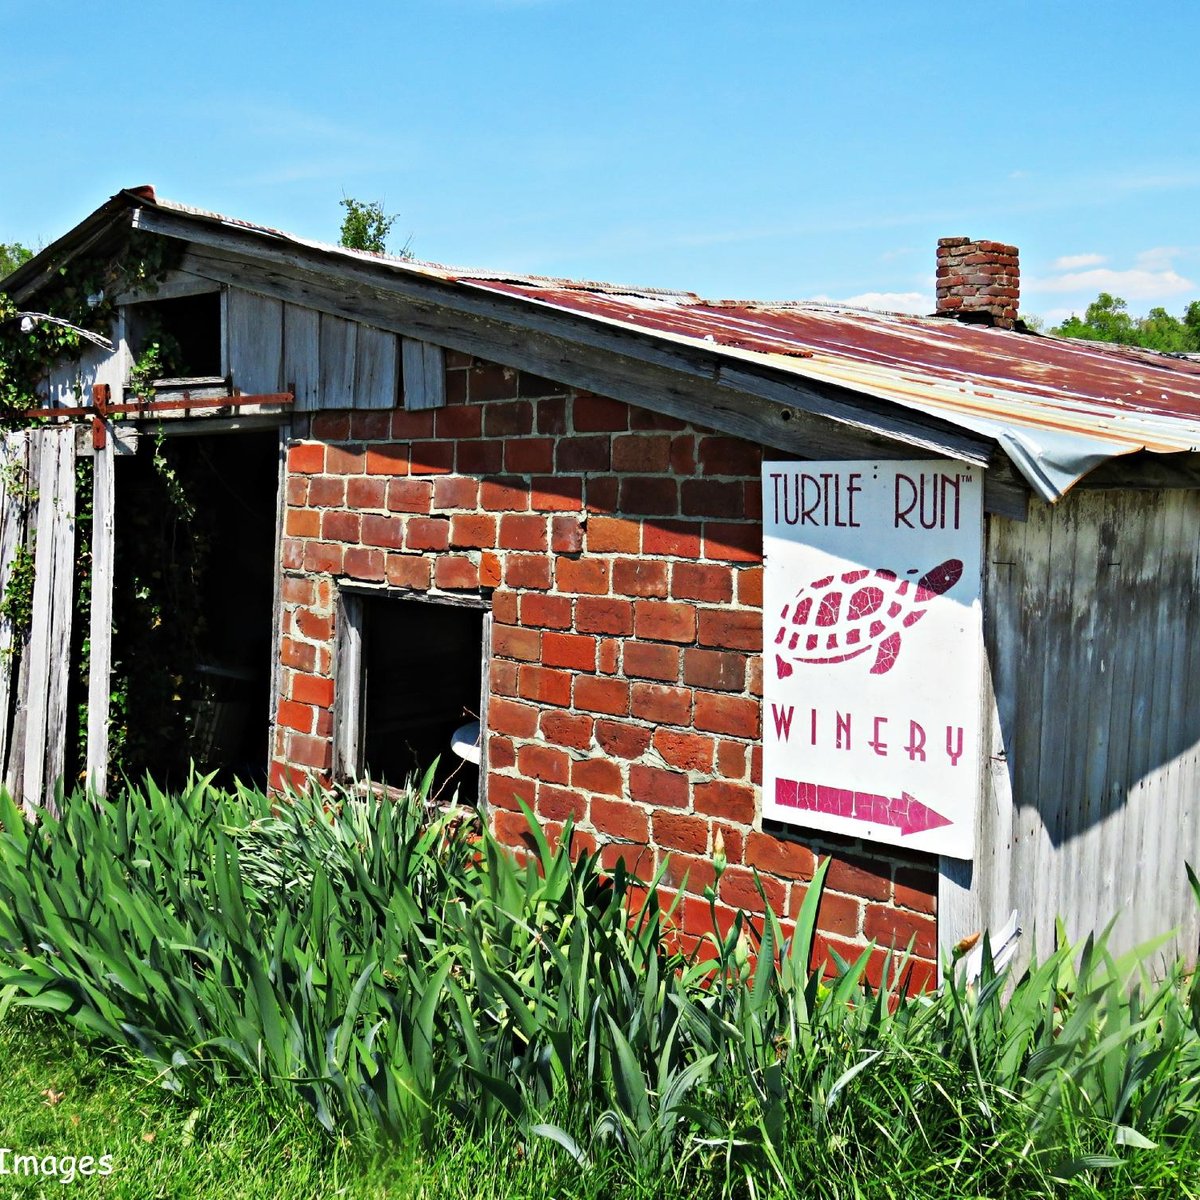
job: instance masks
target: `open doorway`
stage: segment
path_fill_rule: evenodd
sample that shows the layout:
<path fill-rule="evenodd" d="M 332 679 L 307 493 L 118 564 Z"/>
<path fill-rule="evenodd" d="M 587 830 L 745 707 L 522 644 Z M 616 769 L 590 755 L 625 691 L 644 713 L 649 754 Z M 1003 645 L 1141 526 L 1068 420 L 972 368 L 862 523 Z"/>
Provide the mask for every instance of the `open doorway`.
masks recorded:
<path fill-rule="evenodd" d="M 235 776 L 247 782 L 265 782 L 271 672 L 278 470 L 278 434 L 275 430 L 228 433 L 143 433 L 138 454 L 122 460 L 116 473 L 116 534 L 110 752 L 110 776 L 138 778 L 147 773 L 166 786 L 177 784 L 193 763 L 227 783 Z"/>

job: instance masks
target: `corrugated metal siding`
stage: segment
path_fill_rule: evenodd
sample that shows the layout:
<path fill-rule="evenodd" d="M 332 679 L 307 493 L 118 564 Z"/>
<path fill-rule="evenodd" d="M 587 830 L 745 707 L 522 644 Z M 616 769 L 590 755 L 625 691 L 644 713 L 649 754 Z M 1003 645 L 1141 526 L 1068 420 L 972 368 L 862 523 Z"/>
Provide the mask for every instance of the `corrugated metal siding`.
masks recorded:
<path fill-rule="evenodd" d="M 1035 502 L 1025 524 L 993 516 L 989 525 L 985 603 L 985 636 L 993 689 L 988 735 L 993 754 L 987 767 L 978 856 L 970 873 L 948 864 L 941 899 L 941 940 L 945 946 L 984 924 L 996 929 L 1015 907 L 1024 930 L 1023 953 L 1051 945 L 1057 915 L 1075 939 L 1115 918 L 1113 948 L 1126 949 L 1179 925 L 1178 949 L 1195 959 L 1200 921 L 1183 868 L 1186 860 L 1200 867 L 1200 808 L 1195 801 L 1200 755 L 1200 542 L 1200 494 L 1193 491 L 1139 492 L 1082 491 L 1053 506 Z"/>

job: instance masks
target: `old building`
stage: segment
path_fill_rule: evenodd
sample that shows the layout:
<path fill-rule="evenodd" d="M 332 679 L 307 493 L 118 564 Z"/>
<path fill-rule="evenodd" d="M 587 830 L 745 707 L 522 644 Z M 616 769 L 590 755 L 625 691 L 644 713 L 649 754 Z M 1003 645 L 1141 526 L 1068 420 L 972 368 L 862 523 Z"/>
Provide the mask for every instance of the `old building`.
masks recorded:
<path fill-rule="evenodd" d="M 146 505 L 138 482 L 156 445 L 168 442 L 201 483 L 206 533 L 204 664 L 227 718 L 193 755 L 269 764 L 270 780 L 394 778 L 441 752 L 471 716 L 482 725 L 478 780 L 462 765 L 451 784 L 481 803 L 498 837 L 520 843 L 525 800 L 554 837 L 570 817 L 580 841 L 649 875 L 669 858 L 665 885 L 684 890 L 679 919 L 689 935 L 703 930 L 718 838 L 730 863 L 720 883 L 721 908 L 796 910 L 819 854 L 834 858 L 820 920 L 826 943 L 847 957 L 868 942 L 915 946 L 914 983 L 933 979 L 938 948 L 1016 914 L 1044 943 L 1059 912 L 1075 934 L 1119 914 L 1118 943 L 1127 945 L 1177 922 L 1193 952 L 1198 929 L 1182 866 L 1200 847 L 1195 785 L 1200 719 L 1197 445 L 1200 363 L 1034 335 L 1017 322 L 1017 260 L 1012 247 L 947 238 L 939 249 L 939 314 L 919 319 L 812 304 L 707 303 L 691 295 L 448 269 L 327 247 L 160 200 L 140 189 L 121 193 L 6 281 L 19 310 L 38 313 L 77 264 L 156 253 L 160 273 L 117 294 L 111 343 L 46 379 L 46 423 L 7 439 L 9 463 L 30 463 L 38 494 L 6 501 L 0 568 L 7 586 L 19 545 L 34 546 L 33 618 L 9 690 L 5 778 L 32 805 L 46 800 L 71 760 L 67 736 L 76 504 L 92 503 L 87 753 L 79 768 L 102 785 L 108 759 L 112 595 L 121 596 L 121 531 Z M 853 836 L 862 781 L 804 793 L 786 778 L 763 800 L 764 684 L 792 675 L 768 644 L 780 617 L 764 607 L 763 464 L 951 464 L 977 491 L 983 514 L 956 571 L 975 575 L 978 597 L 958 609 L 964 654 L 907 644 L 899 661 L 933 675 L 968 666 L 977 703 L 958 704 L 969 747 L 950 756 L 964 801 L 953 856 L 922 826 Z M 187 363 L 146 402 L 132 396 L 150 330 L 171 334 Z M 878 677 L 898 659 L 881 621 L 871 646 Z M 926 603 L 953 583 L 927 574 L 904 602 Z M 92 491 L 75 496 L 75 455 L 92 460 Z"/>

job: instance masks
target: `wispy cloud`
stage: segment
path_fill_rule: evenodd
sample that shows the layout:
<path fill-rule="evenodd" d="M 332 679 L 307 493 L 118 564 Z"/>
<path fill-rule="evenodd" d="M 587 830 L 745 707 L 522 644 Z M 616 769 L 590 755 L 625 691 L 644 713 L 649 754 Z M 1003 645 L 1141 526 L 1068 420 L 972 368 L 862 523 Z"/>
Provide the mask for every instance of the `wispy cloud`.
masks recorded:
<path fill-rule="evenodd" d="M 836 298 L 826 295 L 819 295 L 812 298 L 819 302 L 847 305 L 853 307 L 919 315 L 927 315 L 934 310 L 934 304 L 932 296 L 922 292 L 886 292 L 870 291 L 843 298 Z"/>
<path fill-rule="evenodd" d="M 1068 271 L 1097 266 L 1107 261 L 1105 256 L 1095 253 L 1082 253 L 1084 254 L 1062 256 L 1056 259 L 1051 266 L 1055 270 Z"/>
<path fill-rule="evenodd" d="M 1099 292 L 1104 291 L 1135 301 L 1156 300 L 1195 291 L 1197 284 L 1173 270 L 1154 271 L 1136 267 L 1123 270 L 1103 268 L 1081 271 L 1069 271 L 1059 275 L 1028 280 L 1029 289 L 1051 294 L 1080 293 L 1092 297 Z"/>

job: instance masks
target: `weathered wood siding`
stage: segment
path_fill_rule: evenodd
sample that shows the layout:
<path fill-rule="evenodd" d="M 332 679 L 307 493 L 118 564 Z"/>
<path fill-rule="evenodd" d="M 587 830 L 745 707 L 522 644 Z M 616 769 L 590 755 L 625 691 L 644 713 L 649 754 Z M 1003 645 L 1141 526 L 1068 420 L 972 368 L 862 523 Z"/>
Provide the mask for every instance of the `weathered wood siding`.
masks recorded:
<path fill-rule="evenodd" d="M 1196 802 L 1200 753 L 1200 492 L 1079 491 L 1053 506 L 1035 502 L 1025 523 L 990 517 L 986 557 L 985 636 L 991 685 L 985 716 L 985 746 L 990 746 L 974 866 L 944 862 L 939 909 L 939 939 L 944 947 L 980 927 L 999 928 L 1015 908 L 1024 932 L 1021 954 L 1051 946 L 1056 915 L 1075 939 L 1115 918 L 1112 946 L 1123 950 L 1178 926 L 1177 949 L 1195 959 L 1200 921 L 1185 873 L 1185 860 L 1200 868 L 1200 806 Z"/>

